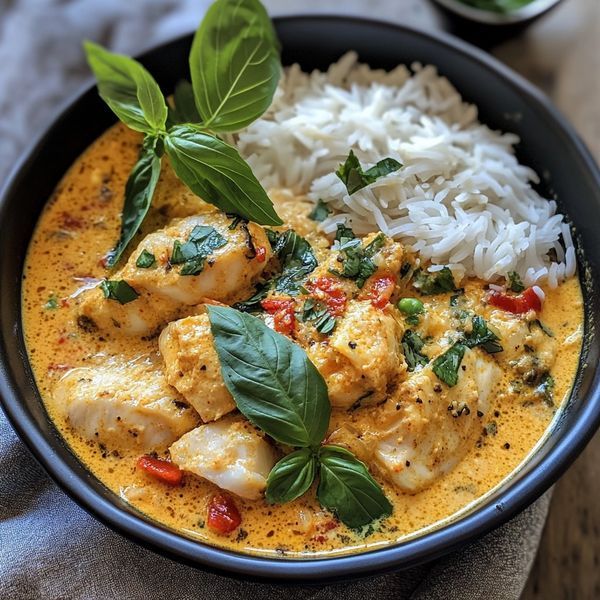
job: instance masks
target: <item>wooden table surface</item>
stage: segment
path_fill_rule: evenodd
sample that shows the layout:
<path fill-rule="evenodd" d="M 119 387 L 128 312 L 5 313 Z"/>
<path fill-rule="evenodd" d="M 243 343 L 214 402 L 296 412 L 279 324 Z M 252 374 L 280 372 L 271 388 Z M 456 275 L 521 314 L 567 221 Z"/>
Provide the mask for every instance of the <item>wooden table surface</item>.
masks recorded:
<path fill-rule="evenodd" d="M 600 0 L 566 0 L 556 11 L 532 27 L 525 36 L 514 40 L 495 50 L 495 55 L 542 88 L 569 118 L 600 162 Z M 539 551 L 521 600 L 551 600 L 556 599 L 575 600 L 600 599 L 600 434 L 597 434 L 584 452 L 555 487 Z"/>

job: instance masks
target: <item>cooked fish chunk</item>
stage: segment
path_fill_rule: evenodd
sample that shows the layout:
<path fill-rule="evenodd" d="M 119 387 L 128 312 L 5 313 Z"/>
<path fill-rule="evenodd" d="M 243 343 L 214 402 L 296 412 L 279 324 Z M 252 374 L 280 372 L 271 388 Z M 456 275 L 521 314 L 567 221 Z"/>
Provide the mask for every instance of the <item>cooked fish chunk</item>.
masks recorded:
<path fill-rule="evenodd" d="M 102 291 L 97 287 L 86 292 L 78 308 L 78 324 L 85 329 L 114 330 L 128 336 L 149 336 L 160 330 L 164 323 L 178 317 L 181 312 L 181 306 L 173 301 L 165 298 L 155 297 L 146 291 L 140 290 L 140 296 L 134 301 L 122 304 L 117 301 L 106 299 Z"/>
<path fill-rule="evenodd" d="M 149 234 L 132 254 L 122 272 L 122 278 L 135 288 L 142 288 L 157 296 L 166 298 L 182 304 L 193 305 L 200 303 L 204 297 L 225 302 L 235 293 L 250 288 L 264 269 L 271 255 L 271 247 L 263 228 L 253 223 L 239 223 L 231 230 L 232 219 L 221 212 L 211 212 L 204 214 L 175 220 L 166 228 Z M 196 275 L 181 275 L 182 267 L 173 263 L 173 253 L 175 241 L 184 244 L 197 227 L 212 227 L 220 237 L 218 244 L 213 244 L 211 253 L 206 259 L 202 270 Z M 153 254 L 157 260 L 155 268 L 140 268 L 135 263 L 143 250 Z M 265 249 L 259 260 L 255 257 L 256 248 Z"/>
<path fill-rule="evenodd" d="M 482 355 L 480 351 L 466 350 L 457 385 L 451 388 L 440 383 L 430 365 L 415 373 L 398 389 L 396 395 L 382 407 L 378 420 L 381 425 L 380 438 L 375 450 L 374 461 L 383 474 L 402 491 L 414 493 L 428 486 L 436 479 L 451 470 L 464 456 L 472 446 L 481 429 L 482 417 L 489 411 L 489 396 L 499 377 L 499 370 L 492 359 Z"/>
<path fill-rule="evenodd" d="M 200 426 L 186 434 L 170 447 L 171 460 L 182 469 L 193 473 L 212 482 L 221 488 L 248 499 L 258 499 L 265 489 L 268 475 L 277 460 L 275 452 L 269 444 L 248 421 L 240 417 L 227 417 L 216 422 Z"/>
<path fill-rule="evenodd" d="M 86 439 L 97 440 L 111 450 L 134 449 L 144 452 L 163 450 L 176 439 L 196 426 L 199 421 L 198 415 L 166 381 L 161 371 L 158 361 L 147 356 L 128 362 L 115 359 L 96 366 L 75 368 L 64 375 L 54 390 L 55 405 L 60 409 L 72 427 Z"/>
<path fill-rule="evenodd" d="M 235 409 L 235 404 L 222 379 L 219 360 L 214 348 L 209 319 L 207 313 L 171 322 L 162 332 L 159 338 L 159 346 L 164 362 L 167 381 L 178 390 L 200 415 L 204 423 L 215 420 Z"/>
<path fill-rule="evenodd" d="M 158 327 L 189 311 L 189 307 L 199 304 L 206 298 L 227 302 L 240 293 L 249 292 L 269 261 L 272 251 L 264 229 L 256 224 L 240 222 L 231 230 L 233 220 L 221 212 L 214 211 L 199 215 L 173 220 L 170 225 L 146 236 L 132 254 L 123 269 L 111 276 L 111 280 L 124 280 L 141 296 L 125 304 L 104 297 L 98 288 L 82 293 L 78 312 L 92 325 L 102 329 L 118 329 L 126 335 L 148 335 L 154 333 Z M 137 266 L 137 262 L 144 251 L 154 256 L 156 262 L 148 268 Z M 193 257 L 198 246 L 208 255 L 204 258 L 199 253 L 195 264 Z M 188 264 L 181 263 L 186 257 L 193 262 Z"/>
<path fill-rule="evenodd" d="M 334 407 L 348 408 L 361 399 L 369 403 L 373 403 L 385 398 L 387 388 L 407 370 L 400 347 L 400 341 L 402 337 L 402 326 L 395 317 L 395 309 L 390 307 L 384 310 L 374 307 L 370 301 L 358 301 L 352 300 L 348 305 L 343 317 L 340 318 L 333 334 L 324 342 L 307 346 L 306 350 L 311 360 L 323 376 L 327 384 L 331 403 Z"/>

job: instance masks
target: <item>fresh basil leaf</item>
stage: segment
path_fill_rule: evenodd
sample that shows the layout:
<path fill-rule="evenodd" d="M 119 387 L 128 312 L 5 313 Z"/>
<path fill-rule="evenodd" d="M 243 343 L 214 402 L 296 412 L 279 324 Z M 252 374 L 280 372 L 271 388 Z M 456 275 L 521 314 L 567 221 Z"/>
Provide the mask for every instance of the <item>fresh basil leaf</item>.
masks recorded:
<path fill-rule="evenodd" d="M 141 295 L 124 280 L 103 280 L 99 286 L 103 293 L 105 298 L 117 301 L 123 305 L 135 300 Z"/>
<path fill-rule="evenodd" d="M 190 234 L 189 238 L 183 245 L 179 240 L 175 240 L 170 262 L 175 265 L 182 264 L 181 275 L 197 275 L 203 270 L 205 259 L 217 249 L 225 245 L 227 241 L 214 227 L 199 225 L 194 227 Z"/>
<path fill-rule="evenodd" d="M 270 199 L 253 174 L 249 166 L 240 156 L 236 149 L 213 136 L 204 133 L 192 125 L 177 125 L 170 129 L 165 139 L 165 149 L 175 173 L 196 195 L 227 213 L 233 213 L 262 225 L 282 225 L 282 221 L 277 215 Z"/>
<path fill-rule="evenodd" d="M 346 187 L 348 194 L 351 195 L 369 185 L 373 183 L 378 179 L 400 169 L 403 165 L 394 159 L 389 157 L 379 161 L 372 167 L 364 172 L 355 154 L 350 150 L 349 156 L 336 172 L 336 174 Z"/>
<path fill-rule="evenodd" d="M 121 221 L 121 228 L 120 237 L 115 247 L 108 253 L 106 261 L 108 267 L 112 267 L 117 263 L 139 229 L 149 209 L 160 174 L 161 168 L 161 160 L 156 152 L 156 138 L 146 138 L 139 157 L 130 174 L 125 187 L 125 195 Z"/>
<path fill-rule="evenodd" d="M 173 102 L 174 106 L 170 111 L 170 125 L 189 123 L 200 124 L 202 120 L 195 104 L 194 93 L 191 83 L 185 80 L 180 80 L 176 86 L 173 95 Z"/>
<path fill-rule="evenodd" d="M 259 319 L 227 307 L 207 306 L 216 351 L 219 357 L 223 379 L 239 410 L 254 424 L 280 443 L 295 447 L 318 446 L 326 433 L 331 409 L 325 382 L 302 348 L 285 337 L 271 330 Z"/>
<path fill-rule="evenodd" d="M 342 223 L 337 223 L 336 227 L 336 231 L 335 240 L 338 241 L 340 246 L 345 246 L 351 240 L 356 239 L 356 236 L 351 228 Z"/>
<path fill-rule="evenodd" d="M 153 134 L 164 130 L 167 118 L 167 107 L 162 93 L 156 81 L 140 63 L 126 56 L 110 52 L 90 41 L 85 41 L 84 46 L 88 62 L 97 80 L 99 94 L 121 121 L 136 131 Z"/>
<path fill-rule="evenodd" d="M 281 70 L 276 36 L 267 12 L 258 0 L 217 0 L 208 10 L 194 37 L 189 61 L 192 83 L 197 107 L 206 127 L 216 132 L 230 132 L 242 129 L 261 116 L 269 107 L 278 84 Z"/>
<path fill-rule="evenodd" d="M 319 199 L 313 210 L 309 213 L 308 217 L 312 220 L 316 222 L 321 222 L 325 220 L 329 215 L 331 213 L 331 209 L 324 203 L 322 199 Z"/>
<path fill-rule="evenodd" d="M 272 469 L 268 476 L 265 496 L 268 503 L 282 503 L 289 502 L 303 495 L 310 487 L 315 479 L 317 467 L 317 457 L 313 451 L 308 448 L 303 448 L 282 458 Z"/>
<path fill-rule="evenodd" d="M 514 271 L 508 272 L 509 285 L 509 289 L 514 292 L 517 293 L 524 291 L 525 287 L 518 273 Z"/>
<path fill-rule="evenodd" d="M 425 344 L 419 334 L 411 330 L 406 330 L 403 336 L 401 344 L 407 365 L 408 371 L 413 372 L 417 366 L 425 366 L 429 361 L 429 357 L 425 355 L 421 352 Z"/>
<path fill-rule="evenodd" d="M 447 266 L 436 272 L 429 273 L 419 269 L 415 274 L 413 282 L 413 286 L 423 295 L 432 295 L 455 291 L 457 291 L 452 272 Z"/>
<path fill-rule="evenodd" d="M 475 315 L 472 319 L 472 331 L 464 336 L 463 343 L 469 348 L 473 348 L 480 345 L 485 351 L 491 354 L 502 352 L 503 348 L 500 344 L 498 335 L 488 328 L 486 321 L 481 316 Z"/>
<path fill-rule="evenodd" d="M 438 378 L 450 387 L 455 386 L 458 382 L 458 372 L 466 350 L 466 346 L 460 343 L 456 343 L 445 352 L 434 360 L 432 366 L 432 370 Z"/>
<path fill-rule="evenodd" d="M 393 507 L 384 494 L 382 489 L 369 473 L 366 466 L 347 450 L 337 446 L 327 445 L 322 447 L 319 453 L 319 468 L 320 480 L 317 492 L 317 496 L 321 505 L 335 513 L 342 522 L 349 527 L 354 529 L 362 527 L 377 519 L 391 515 Z"/>
<path fill-rule="evenodd" d="M 282 273 L 275 279 L 274 287 L 277 292 L 293 295 L 299 294 L 300 289 L 300 285 L 304 280 L 318 265 L 318 263 L 311 246 L 307 241 L 293 230 L 286 230 L 278 239 L 275 246 L 274 251 L 277 255 L 282 265 Z"/>
<path fill-rule="evenodd" d="M 151 253 L 144 249 L 137 258 L 136 263 L 137 268 L 151 268 L 156 262 L 155 256 Z"/>

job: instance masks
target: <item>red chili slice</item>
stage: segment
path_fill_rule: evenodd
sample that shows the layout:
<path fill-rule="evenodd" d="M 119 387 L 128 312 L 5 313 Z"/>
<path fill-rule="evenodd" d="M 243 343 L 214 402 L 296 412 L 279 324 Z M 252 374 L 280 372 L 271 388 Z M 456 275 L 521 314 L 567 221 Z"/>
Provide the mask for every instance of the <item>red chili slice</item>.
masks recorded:
<path fill-rule="evenodd" d="M 295 325 L 294 301 L 290 299 L 285 299 L 269 298 L 261 301 L 261 305 L 265 311 L 273 315 L 275 330 L 280 333 L 290 335 L 293 333 Z"/>
<path fill-rule="evenodd" d="M 258 262 L 264 262 L 266 258 L 266 248 L 262 246 L 257 246 L 255 249 L 255 257 Z"/>
<path fill-rule="evenodd" d="M 217 494 L 209 501 L 207 512 L 207 526 L 214 531 L 220 534 L 227 534 L 232 532 L 240 525 L 242 520 L 239 511 L 232 498 L 225 494 Z"/>
<path fill-rule="evenodd" d="M 145 472 L 152 477 L 166 484 L 173 486 L 177 486 L 181 484 L 183 477 L 183 472 L 175 465 L 169 461 L 147 455 L 142 455 L 137 462 L 137 467 Z"/>
<path fill-rule="evenodd" d="M 396 278 L 391 274 L 375 278 L 369 281 L 367 289 L 360 295 L 365 299 L 370 299 L 373 306 L 377 308 L 383 308 L 388 304 L 393 293 L 396 283 Z"/>
<path fill-rule="evenodd" d="M 319 277 L 306 283 L 306 288 L 311 294 L 315 298 L 325 303 L 331 315 L 336 316 L 341 316 L 346 308 L 347 296 L 336 280 L 330 277 Z"/>
<path fill-rule="evenodd" d="M 511 296 L 495 291 L 490 292 L 487 300 L 491 305 L 511 313 L 520 314 L 533 310 L 537 312 L 541 311 L 542 307 L 542 303 L 539 297 L 532 288 L 528 288 L 521 294 L 517 296 Z"/>

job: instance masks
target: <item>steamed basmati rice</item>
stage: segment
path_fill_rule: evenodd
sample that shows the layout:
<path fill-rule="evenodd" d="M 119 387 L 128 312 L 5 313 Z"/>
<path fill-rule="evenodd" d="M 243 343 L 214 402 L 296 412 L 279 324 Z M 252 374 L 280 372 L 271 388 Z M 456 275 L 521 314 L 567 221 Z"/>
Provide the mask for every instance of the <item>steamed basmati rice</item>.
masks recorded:
<path fill-rule="evenodd" d="M 512 148 L 519 140 L 515 134 L 495 132 L 477 120 L 477 108 L 465 102 L 447 79 L 438 75 L 435 67 L 413 64 L 410 69 L 402 65 L 388 73 L 357 63 L 356 53 L 348 53 L 326 72 L 303 73 L 297 65 L 286 70 L 269 112 L 235 137 L 235 142 L 265 188 L 288 188 L 315 201 L 322 199 L 335 212 L 321 224 L 326 233 L 335 231 L 337 222 L 348 221 L 358 234 L 378 229 L 402 242 L 432 263 L 431 270 L 448 264 L 458 278 L 468 274 L 491 282 L 516 270 L 527 285 L 543 282 L 552 287 L 576 272 L 576 258 L 569 228 L 554 201 L 542 198 L 530 185 L 539 181 L 535 171 L 517 162 Z M 403 164 L 402 168 L 350 196 L 334 172 L 352 149 L 366 169 L 384 157 L 394 157 Z M 555 261 L 547 255 L 552 249 Z"/>

